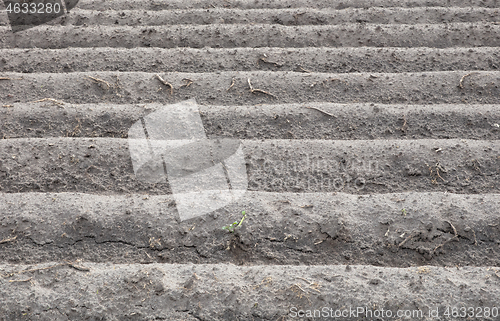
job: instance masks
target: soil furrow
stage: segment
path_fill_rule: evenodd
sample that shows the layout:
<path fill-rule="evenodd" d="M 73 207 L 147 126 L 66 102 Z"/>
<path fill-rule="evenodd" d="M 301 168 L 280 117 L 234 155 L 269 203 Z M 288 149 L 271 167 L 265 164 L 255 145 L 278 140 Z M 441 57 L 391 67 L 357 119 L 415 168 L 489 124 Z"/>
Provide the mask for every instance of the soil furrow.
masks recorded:
<path fill-rule="evenodd" d="M 83 10 L 78 7 L 65 16 L 50 21 L 46 25 L 73 25 L 80 26 L 84 25 L 135 26 L 191 25 L 220 24 L 274 24 L 291 26 L 300 25 L 334 25 L 354 23 L 399 24 L 440 23 L 445 22 L 449 23 L 462 22 L 495 22 L 500 21 L 498 9 L 482 8 L 444 8 L 440 7 L 432 8 L 375 8 L 336 10 L 332 8 L 320 10 L 308 8 L 286 9 L 256 9 L 252 10 L 230 9 L 221 9 L 205 10 L 205 9 L 161 11 L 130 10 L 110 11 L 99 11 Z M 7 16 L 3 14 L 0 18 L 0 26 L 7 26 L 9 22 Z"/>
<path fill-rule="evenodd" d="M 326 139 L 332 140 L 355 139 L 442 139 L 453 138 L 495 140 L 500 139 L 500 105 L 406 105 L 309 103 L 299 104 L 248 106 L 198 106 L 206 135 L 210 138 L 223 137 L 239 139 Z M 68 104 L 60 105 L 49 101 L 28 104 L 16 103 L 9 107 L 0 109 L 0 138 L 98 137 L 127 138 L 129 128 L 142 117 L 165 108 L 164 105 L 154 104 L 138 105 L 92 104 L 76 105 Z"/>
<path fill-rule="evenodd" d="M 500 144 L 498 140 L 486 141 L 470 141 L 462 139 L 423 140 L 340 140 L 336 141 L 322 140 L 245 140 L 241 141 L 245 155 L 249 189 L 255 191 L 284 192 L 346 192 L 360 194 L 412 191 L 444 191 L 462 193 L 473 193 L 500 192 L 499 178 L 500 172 Z M 128 139 L 94 138 L 51 138 L 47 139 L 0 139 L 0 191 L 13 193 L 33 191 L 48 192 L 67 191 L 110 194 L 136 192 L 152 194 L 167 194 L 172 192 L 166 180 L 157 182 L 135 178 Z M 195 162 L 198 156 L 189 163 Z"/>
<path fill-rule="evenodd" d="M 211 47 L 217 48 L 262 47 L 298 48 L 309 47 L 421 47 L 444 48 L 489 46 L 494 47 L 500 46 L 500 25 L 490 22 L 479 22 L 475 23 L 421 24 L 410 25 L 364 24 L 327 25 L 323 26 L 289 26 L 262 24 L 236 25 L 215 24 L 198 26 L 188 25 L 131 27 L 123 26 L 118 27 L 106 26 L 41 26 L 23 31 L 23 37 L 19 37 L 7 27 L 0 27 L 0 48 L 31 48 L 54 49 L 73 47 L 118 47 L 122 48 L 151 47 L 167 48 L 184 47 L 198 48 Z"/>
<path fill-rule="evenodd" d="M 360 103 L 364 102 L 389 104 L 402 103 L 410 104 L 465 103 L 500 104 L 500 72 L 458 71 L 456 72 L 433 72 L 388 74 L 364 73 L 335 74 L 325 73 L 277 72 L 243 72 L 193 73 L 171 73 L 161 74 L 161 78 L 172 84 L 173 88 L 165 85 L 153 74 L 138 72 L 81 72 L 61 74 L 39 74 L 2 73 L 11 80 L 0 81 L 0 97 L 1 105 L 10 105 L 17 102 L 29 102 L 50 98 L 70 103 L 171 103 L 193 98 L 203 105 L 241 105 L 323 102 L 342 103 Z M 259 89 L 268 93 L 250 91 L 249 80 L 253 89 Z M 193 81 L 188 87 L 189 80 Z"/>
<path fill-rule="evenodd" d="M 292 2 L 284 0 L 273 0 L 265 1 L 243 0 L 236 1 L 218 0 L 172 0 L 167 2 L 151 0 L 114 0 L 105 2 L 92 0 L 80 0 L 78 4 L 78 8 L 103 11 L 108 10 L 125 10 L 132 9 L 147 10 L 190 9 L 199 8 L 203 9 L 226 8 L 252 9 L 257 8 L 277 9 L 296 8 L 310 8 L 321 9 L 334 7 L 339 10 L 349 8 L 390 7 L 479 7 L 500 8 L 499 0 L 392 0 L 354 0 L 335 3 L 327 0 L 296 0 Z"/>
<path fill-rule="evenodd" d="M 498 283 L 498 271 L 494 268 L 485 267 L 477 268 L 471 267 L 457 268 L 417 267 L 405 269 L 374 267 L 352 265 L 301 267 L 295 266 L 255 267 L 239 267 L 232 265 L 189 265 L 153 264 L 145 266 L 137 264 L 121 265 L 96 264 L 81 262 L 70 265 L 53 262 L 35 266 L 17 265 L 1 265 L 0 270 L 14 275 L 0 279 L 0 293 L 5 299 L 0 312 L 9 319 L 38 318 L 56 320 L 68 319 L 165 320 L 228 320 L 290 320 L 307 314 L 325 318 L 344 315 L 343 320 L 355 321 L 375 315 L 409 315 L 418 320 L 454 320 L 445 314 L 451 312 L 453 308 L 481 306 L 481 316 L 487 307 L 488 315 L 497 314 L 496 299 L 500 294 L 497 287 L 483 288 L 482 283 Z M 46 287 L 53 285 L 56 279 L 58 291 L 47 292 Z M 75 269 L 80 266 L 87 270 L 82 271 Z M 24 270 L 36 270 L 31 272 L 18 273 Z M 37 300 L 27 295 L 28 290 Z"/>
<path fill-rule="evenodd" d="M 499 194 L 464 195 L 447 193 L 396 193 L 361 196 L 342 193 L 269 193 L 249 191 L 234 203 L 208 214 L 180 222 L 177 212 L 175 197 L 168 195 L 157 196 L 132 194 L 110 196 L 74 193 L 36 193 L 0 194 L 0 209 L 4 214 L 0 231 L 0 239 L 4 240 L 0 257 L 3 262 L 30 264 L 81 259 L 94 262 L 133 263 L 220 263 L 224 262 L 247 265 L 284 265 L 363 264 L 379 266 L 406 267 L 417 265 L 450 266 L 498 266 L 500 262 L 498 246 L 499 238 L 499 220 L 497 211 L 500 201 Z M 246 210 L 246 221 L 232 234 L 221 227 L 241 218 L 241 211 Z"/>
<path fill-rule="evenodd" d="M 289 48 L 285 51 L 279 48 L 198 49 L 186 48 L 163 49 L 157 48 L 135 48 L 131 49 L 115 48 L 20 49 L 0 49 L 0 72 L 47 73 L 59 73 L 93 71 L 107 71 L 180 72 L 198 73 L 220 71 L 249 71 L 254 70 L 312 72 L 346 73 L 353 72 L 393 73 L 408 72 L 479 70 L 500 70 L 500 54 L 498 48 L 493 47 L 437 49 L 433 48 L 363 48 Z"/>

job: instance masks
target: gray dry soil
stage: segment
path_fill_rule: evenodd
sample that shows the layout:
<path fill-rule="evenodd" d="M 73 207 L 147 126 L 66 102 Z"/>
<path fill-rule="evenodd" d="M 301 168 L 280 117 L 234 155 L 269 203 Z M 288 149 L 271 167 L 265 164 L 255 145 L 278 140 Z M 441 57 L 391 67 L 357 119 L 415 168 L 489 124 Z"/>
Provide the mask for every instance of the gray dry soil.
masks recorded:
<path fill-rule="evenodd" d="M 242 0 L 107 1 L 81 0 L 71 12 L 46 24 L 13 33 L 4 10 L 0 12 L 0 320 L 345 320 L 500 320 L 500 281 L 500 5 L 497 0 L 354 0 L 350 1 L 276 0 L 264 1 Z M 195 98 L 207 137 L 239 139 L 244 153 L 249 190 L 238 201 L 203 216 L 181 222 L 169 183 L 145 183 L 135 177 L 128 142 L 128 129 L 163 106 Z M 326 308 L 334 312 L 352 309 L 421 311 L 421 317 L 369 317 L 365 314 L 334 318 L 293 315 L 293 311 L 312 311 Z M 453 308 L 474 308 L 474 317 L 469 319 L 445 314 Z M 233 234 L 221 228 L 240 219 L 243 210 L 248 216 Z M 161 83 L 156 74 L 172 85 Z"/>

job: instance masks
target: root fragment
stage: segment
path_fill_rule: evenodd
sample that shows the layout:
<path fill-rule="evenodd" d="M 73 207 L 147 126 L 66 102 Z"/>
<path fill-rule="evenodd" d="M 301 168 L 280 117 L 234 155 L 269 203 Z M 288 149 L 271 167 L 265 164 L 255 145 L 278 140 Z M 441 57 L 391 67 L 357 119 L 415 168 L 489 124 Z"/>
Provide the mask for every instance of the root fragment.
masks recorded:
<path fill-rule="evenodd" d="M 275 98 L 277 98 L 276 96 L 266 91 L 259 89 L 253 88 L 252 84 L 251 83 L 250 78 L 248 78 L 248 82 L 250 89 L 251 93 L 255 93 L 257 92 L 269 95 Z"/>
<path fill-rule="evenodd" d="M 80 260 L 76 260 L 78 261 L 70 262 L 66 261 L 66 262 L 53 265 L 41 268 L 30 269 L 17 271 L 8 273 L 0 276 L 5 277 L 11 277 L 17 274 L 22 274 L 30 272 L 34 272 L 39 271 L 51 269 L 61 266 L 65 266 L 66 265 L 80 271 L 90 271 L 90 269 L 89 268 L 76 265 L 76 263 Z"/>
<path fill-rule="evenodd" d="M 6 274 L 8 275 L 3 275 L 4 277 L 8 277 L 12 276 L 16 274 L 21 274 L 30 272 L 34 272 L 38 271 L 51 269 L 60 266 L 65 265 L 65 263 L 60 263 L 58 264 L 42 268 L 38 268 L 25 270 L 17 271 Z"/>
<path fill-rule="evenodd" d="M 308 293 L 298 284 L 294 284 L 298 289 L 305 293 Z"/>
<path fill-rule="evenodd" d="M 0 241 L 0 244 L 5 244 L 3 243 L 11 242 L 17 239 L 17 236 L 15 236 L 13 237 L 7 238 Z"/>
<path fill-rule="evenodd" d="M 77 262 L 67 262 L 67 265 L 79 271 L 90 271 L 90 269 L 86 267 L 80 266 L 79 266 L 75 264 Z"/>
<path fill-rule="evenodd" d="M 325 239 L 315 242 L 314 245 L 317 245 L 323 243 L 326 239 L 325 237 Z"/>
<path fill-rule="evenodd" d="M 296 283 L 291 286 L 291 290 L 298 295 L 296 296 L 299 297 L 301 300 L 304 296 L 307 299 L 310 304 L 312 304 L 311 300 L 309 299 L 310 293 L 306 291 L 297 283 Z"/>
<path fill-rule="evenodd" d="M 454 236 L 450 239 L 439 245 L 434 248 L 431 254 L 434 255 L 435 251 L 450 242 L 458 239 L 458 234 L 456 229 L 453 224 L 449 221 L 444 221 L 447 222 L 452 227 L 454 234 Z"/>
<path fill-rule="evenodd" d="M 90 79 L 94 81 L 99 84 L 103 84 L 107 86 L 107 89 L 111 88 L 111 84 L 110 83 L 106 81 L 95 77 L 90 76 L 86 76 Z"/>
<path fill-rule="evenodd" d="M 39 100 L 33 101 L 33 103 L 37 103 L 42 102 L 49 101 L 55 104 L 60 105 L 64 105 L 65 103 L 61 101 L 51 98 L 44 98 Z"/>
<path fill-rule="evenodd" d="M 305 69 L 301 66 L 298 66 L 299 71 L 306 73 L 312 73 L 312 71 Z"/>
<path fill-rule="evenodd" d="M 329 79 L 325 79 L 321 81 L 318 81 L 310 85 L 311 88 L 315 87 L 318 83 L 320 83 L 324 86 L 326 85 L 324 84 L 329 82 L 327 81 L 339 81 L 344 82 L 347 86 L 347 82 L 342 80 L 338 78 L 327 78 Z"/>
<path fill-rule="evenodd" d="M 272 64 L 276 67 L 281 67 L 284 65 L 280 64 L 279 64 L 275 62 L 268 61 L 266 57 L 262 57 L 258 60 L 259 64 L 261 60 L 263 62 L 265 63 Z"/>
<path fill-rule="evenodd" d="M 314 283 L 302 277 L 295 277 L 298 279 L 304 280 L 305 281 L 310 285 L 314 284 Z"/>
<path fill-rule="evenodd" d="M 446 171 L 438 162 L 435 166 L 429 166 L 426 162 L 426 167 L 427 165 L 430 172 L 431 180 L 432 185 L 433 184 L 438 184 L 437 179 L 440 178 L 443 182 L 447 182 L 446 181 L 440 174 L 439 171 L 444 172 L 442 173 L 447 173 L 447 169 Z"/>
<path fill-rule="evenodd" d="M 232 82 L 229 88 L 227 88 L 227 92 L 228 91 L 234 86 L 235 82 L 235 78 L 233 76 L 232 81 Z"/>
<path fill-rule="evenodd" d="M 403 120 L 404 122 L 401 128 L 399 129 L 403 132 L 406 133 L 408 129 L 407 120 L 406 115 L 403 115 Z"/>
<path fill-rule="evenodd" d="M 459 238 L 458 237 L 458 234 L 456 229 L 453 224 L 449 221 L 444 221 L 447 222 L 451 226 L 454 232 L 455 237 Z"/>
<path fill-rule="evenodd" d="M 171 84 L 165 80 L 158 74 L 155 75 L 155 76 L 160 82 L 166 86 L 170 87 L 170 95 L 173 95 L 174 88 L 172 84 Z"/>
<path fill-rule="evenodd" d="M 185 78 L 182 80 L 186 82 L 186 84 L 182 85 L 181 84 L 181 89 L 182 87 L 186 87 L 186 88 L 190 86 L 194 81 L 190 79 L 186 78 Z"/>
<path fill-rule="evenodd" d="M 30 278 L 21 280 L 9 280 L 10 283 L 17 282 L 27 282 L 33 279 L 32 278 L 31 276 Z"/>
<path fill-rule="evenodd" d="M 469 73 L 463 76 L 462 77 L 460 80 L 459 85 L 458 87 L 462 89 L 464 88 L 463 83 L 463 82 L 465 79 L 467 77 L 473 74 L 478 73 L 476 72 L 471 72 L 473 73 Z"/>

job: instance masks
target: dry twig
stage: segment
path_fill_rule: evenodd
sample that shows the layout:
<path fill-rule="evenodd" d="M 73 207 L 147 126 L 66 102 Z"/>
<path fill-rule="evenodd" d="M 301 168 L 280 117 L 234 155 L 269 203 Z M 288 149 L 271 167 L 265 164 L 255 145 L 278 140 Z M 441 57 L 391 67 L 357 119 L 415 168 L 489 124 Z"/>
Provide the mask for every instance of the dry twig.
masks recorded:
<path fill-rule="evenodd" d="M 398 247 L 401 247 L 403 245 L 414 236 L 414 232 L 413 232 L 411 233 L 410 233 L 408 237 L 399 244 Z"/>

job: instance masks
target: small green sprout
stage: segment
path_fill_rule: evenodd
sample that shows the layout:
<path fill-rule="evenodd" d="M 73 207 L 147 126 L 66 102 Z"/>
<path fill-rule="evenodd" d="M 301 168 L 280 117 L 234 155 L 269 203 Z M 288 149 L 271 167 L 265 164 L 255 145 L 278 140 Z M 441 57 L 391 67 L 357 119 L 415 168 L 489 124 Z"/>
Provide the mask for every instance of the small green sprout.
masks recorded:
<path fill-rule="evenodd" d="M 233 223 L 222 227 L 222 229 L 227 230 L 232 233 L 237 228 L 241 226 L 243 222 L 246 217 L 246 212 L 244 211 L 242 211 L 242 215 L 243 215 L 242 219 L 238 222 L 238 221 L 233 222 Z"/>
<path fill-rule="evenodd" d="M 404 208 L 401 210 L 403 215 L 406 216 L 407 214 L 406 209 Z"/>

